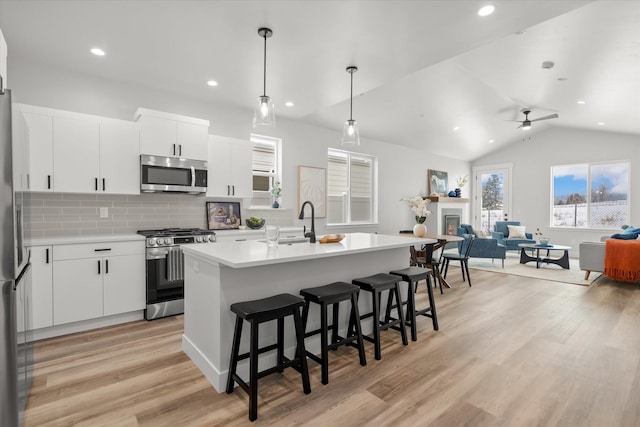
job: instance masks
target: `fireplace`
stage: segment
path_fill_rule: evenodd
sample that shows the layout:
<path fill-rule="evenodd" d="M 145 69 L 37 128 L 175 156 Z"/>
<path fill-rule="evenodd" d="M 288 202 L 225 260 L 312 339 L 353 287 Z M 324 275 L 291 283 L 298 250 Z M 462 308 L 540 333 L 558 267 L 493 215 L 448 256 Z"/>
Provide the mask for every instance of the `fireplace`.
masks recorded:
<path fill-rule="evenodd" d="M 442 234 L 449 235 L 457 235 L 457 230 L 460 224 L 460 218 L 461 218 L 459 214 L 447 214 L 443 216 L 443 230 Z"/>

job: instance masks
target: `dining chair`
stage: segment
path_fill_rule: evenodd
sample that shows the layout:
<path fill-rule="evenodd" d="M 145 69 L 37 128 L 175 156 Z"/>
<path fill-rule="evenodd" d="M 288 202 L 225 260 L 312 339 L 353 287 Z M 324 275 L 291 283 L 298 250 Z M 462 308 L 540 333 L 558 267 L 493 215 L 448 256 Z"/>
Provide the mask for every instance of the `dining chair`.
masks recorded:
<path fill-rule="evenodd" d="M 443 294 L 442 277 L 440 273 L 440 260 L 433 260 L 434 244 L 426 244 L 422 246 L 421 250 L 425 253 L 425 257 L 418 256 L 414 246 L 410 246 L 410 251 L 412 259 L 415 265 L 421 266 L 428 269 L 431 269 L 434 277 L 438 282 L 441 294 Z"/>
<path fill-rule="evenodd" d="M 443 269 L 444 270 L 443 275 L 446 280 L 446 278 L 450 261 L 460 261 L 460 266 L 461 268 L 463 281 L 465 281 L 465 274 L 470 287 L 471 287 L 471 282 L 468 265 L 469 255 L 474 242 L 476 238 L 474 235 L 467 235 L 465 237 L 466 249 L 463 244 L 461 249 L 463 252 L 459 253 L 446 253 L 442 254 L 442 258 L 444 262 Z"/>

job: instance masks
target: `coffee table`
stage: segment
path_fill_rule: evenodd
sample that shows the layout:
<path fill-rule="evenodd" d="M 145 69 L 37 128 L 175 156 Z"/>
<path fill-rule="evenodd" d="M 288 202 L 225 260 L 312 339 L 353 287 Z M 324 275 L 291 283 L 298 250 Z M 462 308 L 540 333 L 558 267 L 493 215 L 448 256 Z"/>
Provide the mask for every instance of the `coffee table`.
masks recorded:
<path fill-rule="evenodd" d="M 570 269 L 568 251 L 572 248 L 568 246 L 556 245 L 544 245 L 528 243 L 523 243 L 518 245 L 521 249 L 520 260 L 521 265 L 532 261 L 536 261 L 536 268 L 540 268 L 540 263 L 555 264 L 560 266 L 564 269 Z M 559 258 L 550 258 L 550 251 L 563 251 L 563 255 Z M 545 258 L 540 256 L 540 250 L 547 251 Z M 535 256 L 531 256 L 526 252 L 530 250 L 535 250 Z"/>

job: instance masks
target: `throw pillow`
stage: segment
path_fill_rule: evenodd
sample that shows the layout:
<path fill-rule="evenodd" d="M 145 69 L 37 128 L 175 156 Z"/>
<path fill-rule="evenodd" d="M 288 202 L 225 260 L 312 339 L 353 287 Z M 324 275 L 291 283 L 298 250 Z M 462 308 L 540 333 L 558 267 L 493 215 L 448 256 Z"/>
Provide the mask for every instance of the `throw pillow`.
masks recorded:
<path fill-rule="evenodd" d="M 482 230 L 475 230 L 476 237 L 483 238 L 487 237 L 484 231 Z"/>
<path fill-rule="evenodd" d="M 634 240 L 639 238 L 640 233 L 616 233 L 611 236 L 611 238 L 625 240 Z"/>
<path fill-rule="evenodd" d="M 507 225 L 509 233 L 509 238 L 521 238 L 525 239 L 527 238 L 525 234 L 525 226 L 521 226 Z"/>

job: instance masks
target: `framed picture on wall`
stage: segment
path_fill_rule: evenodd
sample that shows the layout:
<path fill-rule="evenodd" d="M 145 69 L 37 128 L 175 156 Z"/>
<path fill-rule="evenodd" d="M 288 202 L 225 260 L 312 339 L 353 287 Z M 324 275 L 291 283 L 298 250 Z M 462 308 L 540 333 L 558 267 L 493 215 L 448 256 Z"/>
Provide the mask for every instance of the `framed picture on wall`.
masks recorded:
<path fill-rule="evenodd" d="M 448 174 L 447 172 L 428 169 L 428 190 L 430 195 L 436 193 L 439 195 L 447 195 L 449 190 L 448 189 Z"/>
<path fill-rule="evenodd" d="M 208 229 L 213 230 L 238 229 L 242 223 L 241 219 L 240 202 L 206 202 L 206 210 Z"/>
<path fill-rule="evenodd" d="M 298 202 L 298 208 L 299 210 L 305 201 L 309 201 L 313 203 L 316 218 L 322 218 L 326 217 L 326 169 L 316 167 L 298 166 L 298 183 L 299 187 Z"/>

